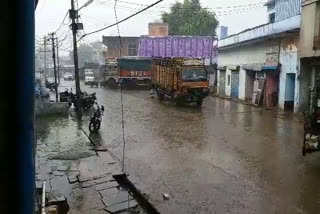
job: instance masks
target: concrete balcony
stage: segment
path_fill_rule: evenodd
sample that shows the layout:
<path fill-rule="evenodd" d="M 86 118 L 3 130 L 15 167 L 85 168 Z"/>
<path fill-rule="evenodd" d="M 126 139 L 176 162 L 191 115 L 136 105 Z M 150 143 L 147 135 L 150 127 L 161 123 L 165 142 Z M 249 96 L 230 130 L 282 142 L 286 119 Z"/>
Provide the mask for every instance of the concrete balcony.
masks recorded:
<path fill-rule="evenodd" d="M 300 21 L 301 17 L 302 16 L 299 15 L 292 17 L 289 18 L 278 22 L 265 24 L 254 28 L 248 29 L 237 34 L 232 35 L 224 39 L 218 41 L 218 48 L 223 48 L 241 43 L 250 41 L 252 40 L 261 39 L 265 37 L 274 36 L 274 35 L 292 31 L 300 28 Z"/>

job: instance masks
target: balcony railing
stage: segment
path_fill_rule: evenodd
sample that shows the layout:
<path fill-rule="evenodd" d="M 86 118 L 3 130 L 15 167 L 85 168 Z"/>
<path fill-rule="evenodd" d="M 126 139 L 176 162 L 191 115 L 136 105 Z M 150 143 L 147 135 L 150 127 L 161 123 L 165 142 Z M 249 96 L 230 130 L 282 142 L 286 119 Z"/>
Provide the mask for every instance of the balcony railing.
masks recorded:
<path fill-rule="evenodd" d="M 314 45 L 313 46 L 315 50 L 319 50 L 320 48 L 320 36 L 316 36 L 318 37 L 314 37 Z"/>
<path fill-rule="evenodd" d="M 229 37 L 219 40 L 218 45 L 219 48 L 221 48 L 232 45 L 252 40 L 269 36 L 276 34 L 283 33 L 292 30 L 301 28 L 300 27 L 300 21 L 301 17 L 302 16 L 298 15 L 277 22 L 266 24 L 249 29 L 248 29 L 237 34 L 231 35 Z"/>

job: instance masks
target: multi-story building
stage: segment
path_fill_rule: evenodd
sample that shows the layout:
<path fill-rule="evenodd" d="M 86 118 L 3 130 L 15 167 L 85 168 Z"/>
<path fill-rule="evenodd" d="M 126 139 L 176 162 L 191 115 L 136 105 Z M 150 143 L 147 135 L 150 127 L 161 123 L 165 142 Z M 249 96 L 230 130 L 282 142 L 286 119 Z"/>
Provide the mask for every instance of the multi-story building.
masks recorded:
<path fill-rule="evenodd" d="M 259 105 L 263 105 L 267 107 L 278 107 L 282 109 L 289 108 L 298 111 L 299 103 L 299 88 L 300 81 L 297 74 L 299 73 L 299 58 L 298 58 L 301 3 L 300 0 L 270 0 L 266 4 L 268 11 L 269 22 L 265 24 L 246 30 L 219 40 L 218 47 L 218 63 L 217 88 L 218 94 L 230 97 L 235 99 L 239 99 Z"/>
<path fill-rule="evenodd" d="M 300 42 L 299 54 L 301 61 L 301 73 L 300 77 L 301 81 L 301 97 L 300 95 L 301 110 L 306 110 L 308 106 L 309 92 L 309 87 L 314 85 L 316 78 L 320 73 L 320 0 L 304 0 L 302 3 L 301 19 Z"/>
<path fill-rule="evenodd" d="M 102 38 L 102 42 L 107 48 L 107 50 L 104 55 L 105 58 L 115 57 L 126 56 L 137 56 L 138 53 L 139 37 L 121 37 L 121 43 L 120 45 L 120 40 L 118 36 L 103 36 Z M 120 51 L 121 48 L 121 53 Z"/>

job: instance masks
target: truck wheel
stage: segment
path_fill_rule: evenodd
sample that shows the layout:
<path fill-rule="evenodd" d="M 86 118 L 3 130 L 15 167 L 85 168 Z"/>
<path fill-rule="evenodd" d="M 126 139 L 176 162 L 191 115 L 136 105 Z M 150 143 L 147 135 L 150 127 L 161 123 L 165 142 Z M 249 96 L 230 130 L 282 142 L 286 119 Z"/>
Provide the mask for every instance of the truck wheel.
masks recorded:
<path fill-rule="evenodd" d="M 109 79 L 107 82 L 108 86 L 112 88 L 116 88 L 117 86 L 117 85 L 116 81 L 112 78 L 113 79 Z"/>
<path fill-rule="evenodd" d="M 198 106 L 201 106 L 203 102 L 203 100 L 201 99 L 196 102 Z"/>

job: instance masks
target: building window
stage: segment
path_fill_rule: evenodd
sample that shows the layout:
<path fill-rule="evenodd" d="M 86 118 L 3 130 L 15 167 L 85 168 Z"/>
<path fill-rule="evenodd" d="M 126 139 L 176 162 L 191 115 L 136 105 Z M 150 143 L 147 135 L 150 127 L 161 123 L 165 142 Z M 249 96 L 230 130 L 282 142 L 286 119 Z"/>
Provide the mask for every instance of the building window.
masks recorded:
<path fill-rule="evenodd" d="M 229 75 L 228 75 L 227 79 L 228 83 L 227 81 L 228 86 L 230 86 L 230 80 L 231 76 Z"/>
<path fill-rule="evenodd" d="M 270 15 L 269 13 L 269 23 L 274 23 L 275 21 L 275 13 L 271 13 Z"/>
<path fill-rule="evenodd" d="M 129 44 L 128 45 L 128 56 L 137 56 L 137 44 L 133 43 Z"/>

